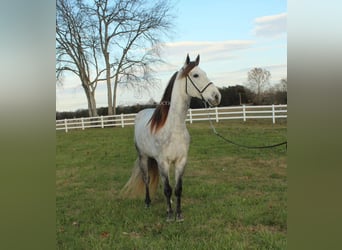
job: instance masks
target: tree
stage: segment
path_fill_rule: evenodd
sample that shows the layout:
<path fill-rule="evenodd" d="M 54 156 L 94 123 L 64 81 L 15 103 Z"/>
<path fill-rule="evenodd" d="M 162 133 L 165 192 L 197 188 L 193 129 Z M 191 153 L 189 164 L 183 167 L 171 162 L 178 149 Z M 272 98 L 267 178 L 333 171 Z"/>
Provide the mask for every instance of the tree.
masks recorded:
<path fill-rule="evenodd" d="M 268 70 L 260 68 L 252 68 L 248 73 L 248 81 L 250 89 L 254 91 L 256 94 L 256 98 L 255 102 L 256 104 L 260 104 L 261 102 L 262 94 L 266 87 L 269 83 L 269 80 L 271 76 L 271 74 Z"/>
<path fill-rule="evenodd" d="M 248 93 L 248 89 L 240 85 L 238 85 L 234 86 L 224 87 L 219 89 L 222 96 L 220 106 L 225 106 L 240 105 L 248 102 L 248 98 L 247 93 Z"/>
<path fill-rule="evenodd" d="M 170 5 L 168 0 L 157 0 L 153 1 L 141 0 L 93 0 L 89 1 L 81 0 L 57 0 L 56 42 L 57 56 L 57 74 L 58 78 L 63 71 L 70 71 L 79 76 L 87 97 L 89 110 L 95 111 L 90 113 L 91 117 L 96 110 L 95 91 L 98 83 L 102 81 L 106 83 L 107 89 L 108 115 L 115 114 L 115 110 L 117 95 L 117 88 L 119 84 L 130 87 L 145 89 L 154 84 L 155 80 L 152 75 L 152 65 L 161 61 L 159 54 L 159 48 L 162 37 L 170 30 L 171 24 Z"/>
<path fill-rule="evenodd" d="M 287 92 L 287 76 L 286 78 L 282 78 L 280 81 L 280 90 L 286 92 Z"/>
<path fill-rule="evenodd" d="M 95 36 L 91 35 L 92 26 L 90 21 L 84 10 L 84 6 L 81 1 L 63 0 L 57 0 L 56 5 L 56 76 L 57 80 L 61 79 L 63 73 L 67 71 L 75 74 L 79 77 L 82 86 L 85 92 L 88 104 L 88 108 L 89 116 L 97 116 L 95 96 L 95 91 L 101 75 L 102 71 L 99 70 L 99 64 L 97 59 L 98 43 Z"/>
<path fill-rule="evenodd" d="M 277 103 L 282 104 L 287 104 L 287 78 L 282 78 L 278 84 L 276 86 L 275 98 L 277 102 Z"/>
<path fill-rule="evenodd" d="M 139 87 L 147 89 L 147 85 L 154 85 L 154 79 L 151 74 L 152 70 L 151 65 L 160 61 L 158 46 L 161 40 L 161 34 L 166 33 L 171 28 L 170 3 L 166 0 L 149 1 L 141 0 L 118 0 L 114 1 L 102 0 L 95 0 L 95 7 L 92 12 L 96 18 L 96 27 L 105 64 L 107 90 L 108 108 L 108 114 L 116 114 L 117 89 L 119 84 L 123 84 L 129 87 Z"/>
<path fill-rule="evenodd" d="M 288 79 L 284 78 L 280 80 L 280 82 L 270 87 L 265 91 L 264 91 L 262 95 L 262 99 L 261 103 L 266 105 L 273 104 L 287 104 L 287 80 Z"/>

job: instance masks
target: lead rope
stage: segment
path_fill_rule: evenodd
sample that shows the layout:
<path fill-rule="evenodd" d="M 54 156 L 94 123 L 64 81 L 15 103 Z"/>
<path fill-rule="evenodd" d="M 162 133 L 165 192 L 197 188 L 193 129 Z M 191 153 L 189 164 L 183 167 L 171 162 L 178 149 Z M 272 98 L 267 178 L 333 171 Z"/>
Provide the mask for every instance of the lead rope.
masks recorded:
<path fill-rule="evenodd" d="M 234 145 L 245 148 L 252 149 L 261 149 L 272 148 L 277 147 L 282 145 L 286 145 L 286 151 L 287 149 L 287 141 L 286 141 L 279 143 L 271 145 L 265 146 L 250 146 L 237 143 L 223 136 L 218 132 L 217 131 L 214 126 L 210 117 L 210 113 L 208 108 L 206 102 L 203 102 L 206 109 L 207 109 L 208 113 L 208 118 L 211 128 L 213 131 L 213 133 L 225 141 Z"/>

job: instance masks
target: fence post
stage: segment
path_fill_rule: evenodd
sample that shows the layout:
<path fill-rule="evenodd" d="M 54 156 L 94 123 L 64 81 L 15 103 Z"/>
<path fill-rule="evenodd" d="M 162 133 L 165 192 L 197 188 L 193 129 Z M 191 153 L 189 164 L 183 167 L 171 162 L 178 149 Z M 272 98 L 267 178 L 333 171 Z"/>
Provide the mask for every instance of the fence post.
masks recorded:
<path fill-rule="evenodd" d="M 101 128 L 104 128 L 103 118 L 102 114 L 100 117 L 101 123 Z"/>
<path fill-rule="evenodd" d="M 275 107 L 273 103 L 272 105 L 272 119 L 274 125 L 275 123 Z"/>
<path fill-rule="evenodd" d="M 218 108 L 216 105 L 215 110 L 215 114 L 217 124 L 219 122 L 218 115 Z"/>
<path fill-rule="evenodd" d="M 192 109 L 190 107 L 189 112 L 190 120 L 190 124 L 192 124 Z"/>
<path fill-rule="evenodd" d="M 82 130 L 84 130 L 84 119 L 85 118 L 81 117 L 81 122 Z"/>
<path fill-rule="evenodd" d="M 68 132 L 67 121 L 67 119 L 64 119 L 65 131 L 66 132 Z"/>
<path fill-rule="evenodd" d="M 245 105 L 243 105 L 243 120 L 245 123 L 246 119 L 246 114 Z"/>
<path fill-rule="evenodd" d="M 124 127 L 124 117 L 122 112 L 121 114 L 121 125 L 123 129 Z"/>

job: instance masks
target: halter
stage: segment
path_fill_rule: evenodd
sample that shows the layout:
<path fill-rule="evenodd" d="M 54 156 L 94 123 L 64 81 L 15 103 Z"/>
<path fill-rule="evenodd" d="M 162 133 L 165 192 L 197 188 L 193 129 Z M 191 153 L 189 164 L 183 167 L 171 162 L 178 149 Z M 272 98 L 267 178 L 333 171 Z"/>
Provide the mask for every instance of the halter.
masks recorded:
<path fill-rule="evenodd" d="M 212 84 L 213 84 L 213 82 L 209 82 L 202 90 L 199 89 L 197 85 L 193 82 L 189 75 L 187 75 L 186 78 L 186 87 L 185 85 L 186 94 L 189 95 L 187 89 L 188 88 L 187 85 L 188 85 L 187 82 L 188 77 L 190 81 L 192 85 L 193 85 L 200 95 L 202 100 L 204 100 L 203 95 L 202 95 L 205 90 Z"/>

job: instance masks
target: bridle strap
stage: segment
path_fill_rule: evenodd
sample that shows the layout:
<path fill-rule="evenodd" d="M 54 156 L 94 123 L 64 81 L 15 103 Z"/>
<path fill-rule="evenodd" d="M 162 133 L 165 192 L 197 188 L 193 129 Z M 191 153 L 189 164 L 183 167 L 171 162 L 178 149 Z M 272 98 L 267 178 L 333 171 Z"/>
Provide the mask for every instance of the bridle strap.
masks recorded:
<path fill-rule="evenodd" d="M 213 82 L 209 82 L 202 90 L 199 89 L 197 85 L 193 82 L 191 78 L 187 75 L 186 78 L 186 84 L 185 88 L 187 96 L 188 94 L 187 88 L 188 90 L 187 83 L 187 79 L 189 79 L 191 83 L 195 88 L 201 96 L 203 100 L 203 98 L 202 94 L 212 83 L 213 85 Z"/>

